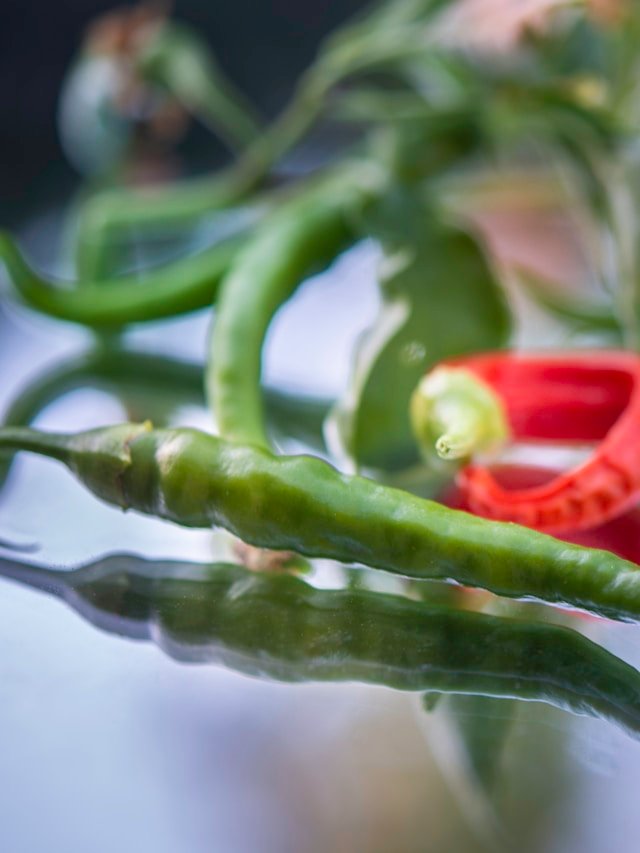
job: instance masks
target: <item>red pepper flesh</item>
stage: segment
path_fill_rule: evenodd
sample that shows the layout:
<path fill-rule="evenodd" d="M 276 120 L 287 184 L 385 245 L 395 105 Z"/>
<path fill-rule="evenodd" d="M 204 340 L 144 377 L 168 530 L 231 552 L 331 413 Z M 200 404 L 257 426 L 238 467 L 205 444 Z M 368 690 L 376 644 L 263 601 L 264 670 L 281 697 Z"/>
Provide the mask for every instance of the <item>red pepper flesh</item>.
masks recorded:
<path fill-rule="evenodd" d="M 622 514 L 640 501 L 640 356 L 627 352 L 607 350 L 548 354 L 487 354 L 456 360 L 450 366 L 463 367 L 491 387 L 502 401 L 514 439 L 518 441 L 565 443 L 598 442 L 597 447 L 583 463 L 542 483 L 519 488 L 507 488 L 486 466 L 471 464 L 459 473 L 457 482 L 468 508 L 476 514 L 498 520 L 515 522 L 549 533 L 584 530 L 600 525 Z"/>

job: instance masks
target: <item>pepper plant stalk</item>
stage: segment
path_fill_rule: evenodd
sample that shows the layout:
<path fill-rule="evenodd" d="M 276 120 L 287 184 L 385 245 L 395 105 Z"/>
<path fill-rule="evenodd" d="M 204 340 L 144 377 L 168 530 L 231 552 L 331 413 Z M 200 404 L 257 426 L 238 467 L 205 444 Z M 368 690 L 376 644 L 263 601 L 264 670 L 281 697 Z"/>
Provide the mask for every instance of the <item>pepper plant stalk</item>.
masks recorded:
<path fill-rule="evenodd" d="M 143 192 L 114 188 L 91 198 L 83 211 L 78 239 L 80 258 L 86 258 L 93 269 L 93 254 L 101 255 L 107 242 L 116 233 L 131 227 L 141 230 L 192 223 L 215 210 L 237 203 L 262 184 L 279 161 L 301 141 L 322 115 L 332 91 L 343 81 L 382 69 L 401 70 L 406 63 L 424 57 L 431 19 L 438 11 L 440 0 L 423 0 L 416 4 L 385 4 L 334 34 L 320 50 L 317 59 L 302 76 L 289 102 L 278 116 L 244 147 L 237 159 L 217 174 Z"/>

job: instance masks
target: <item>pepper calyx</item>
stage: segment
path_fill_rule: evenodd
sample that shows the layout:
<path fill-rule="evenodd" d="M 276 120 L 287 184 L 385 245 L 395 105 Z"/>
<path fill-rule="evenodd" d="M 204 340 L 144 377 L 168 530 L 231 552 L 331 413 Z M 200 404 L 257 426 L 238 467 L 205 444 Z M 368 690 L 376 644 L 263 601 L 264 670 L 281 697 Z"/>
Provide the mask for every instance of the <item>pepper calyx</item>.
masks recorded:
<path fill-rule="evenodd" d="M 494 452 L 509 439 L 510 429 L 504 405 L 501 399 L 489 385 L 466 368 L 444 365 L 436 368 L 424 376 L 413 393 L 410 405 L 410 418 L 415 437 L 422 452 L 427 458 L 433 460 L 434 456 L 445 461 L 466 460 L 476 454 Z"/>

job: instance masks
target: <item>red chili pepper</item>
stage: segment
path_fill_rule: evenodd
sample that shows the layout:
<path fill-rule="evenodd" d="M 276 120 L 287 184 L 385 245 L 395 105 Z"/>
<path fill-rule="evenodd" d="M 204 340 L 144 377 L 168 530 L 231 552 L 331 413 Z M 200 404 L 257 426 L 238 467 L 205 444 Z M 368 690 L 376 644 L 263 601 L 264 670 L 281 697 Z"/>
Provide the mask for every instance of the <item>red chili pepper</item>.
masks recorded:
<path fill-rule="evenodd" d="M 494 353 L 463 358 L 440 365 L 422 380 L 411 400 L 411 417 L 418 442 L 427 451 L 447 459 L 464 458 L 492 448 L 510 436 L 517 441 L 572 444 L 589 442 L 598 444 L 585 462 L 544 482 L 509 489 L 486 466 L 472 463 L 458 474 L 458 484 L 468 508 L 476 514 L 503 521 L 512 521 L 550 533 L 590 529 L 617 517 L 640 502 L 640 357 L 632 352 L 608 351 L 535 354 Z"/>
<path fill-rule="evenodd" d="M 510 489 L 487 467 L 473 464 L 463 469 L 458 476 L 458 484 L 468 508 L 475 513 L 495 519 L 515 522 L 551 533 L 589 529 L 615 518 L 640 502 L 640 357 L 629 352 L 613 351 L 538 354 L 487 354 L 449 362 L 450 367 L 463 368 L 488 385 L 501 401 L 515 441 L 564 443 L 599 442 L 585 462 L 544 482 Z"/>

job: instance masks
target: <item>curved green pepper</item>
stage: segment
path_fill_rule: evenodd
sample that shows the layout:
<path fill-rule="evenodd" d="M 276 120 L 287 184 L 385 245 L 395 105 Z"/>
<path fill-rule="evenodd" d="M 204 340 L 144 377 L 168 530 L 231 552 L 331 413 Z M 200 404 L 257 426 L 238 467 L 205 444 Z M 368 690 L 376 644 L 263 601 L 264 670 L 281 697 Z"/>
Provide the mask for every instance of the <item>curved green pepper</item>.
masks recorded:
<path fill-rule="evenodd" d="M 223 284 L 218 304 L 209 360 L 205 379 L 208 397 L 221 435 L 226 438 L 263 447 L 269 446 L 262 409 L 260 385 L 262 347 L 270 323 L 276 312 L 307 276 L 330 263 L 355 237 L 349 218 L 366 197 L 358 182 L 344 170 L 327 178 L 284 204 L 269 218 L 240 255 Z"/>
<path fill-rule="evenodd" d="M 91 282 L 78 289 L 63 288 L 46 279 L 31 268 L 20 252 L 11 236 L 5 232 L 0 232 L 0 258 L 16 291 L 27 305 L 47 315 L 94 328 L 115 328 L 131 323 L 147 322 L 193 311 L 211 305 L 216 295 L 219 284 L 238 252 L 245 239 L 241 236 L 230 238 L 196 255 L 178 260 L 147 272 L 142 279 L 137 275 L 119 277 L 111 282 Z"/>

